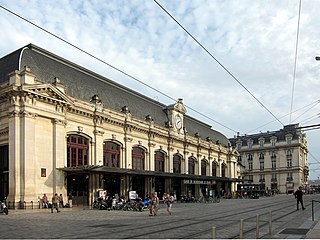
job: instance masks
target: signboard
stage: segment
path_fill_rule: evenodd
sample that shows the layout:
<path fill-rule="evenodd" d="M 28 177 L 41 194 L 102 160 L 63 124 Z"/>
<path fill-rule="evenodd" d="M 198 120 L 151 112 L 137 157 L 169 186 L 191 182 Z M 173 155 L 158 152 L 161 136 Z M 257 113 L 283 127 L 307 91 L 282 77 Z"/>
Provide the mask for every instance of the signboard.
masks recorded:
<path fill-rule="evenodd" d="M 135 200 L 137 197 L 136 191 L 129 191 L 129 200 Z"/>
<path fill-rule="evenodd" d="M 199 180 L 184 180 L 183 183 L 186 184 L 200 184 L 204 185 L 211 184 L 211 181 Z"/>
<path fill-rule="evenodd" d="M 106 190 L 101 190 L 103 191 L 99 191 L 99 198 L 107 199 L 106 198 Z"/>

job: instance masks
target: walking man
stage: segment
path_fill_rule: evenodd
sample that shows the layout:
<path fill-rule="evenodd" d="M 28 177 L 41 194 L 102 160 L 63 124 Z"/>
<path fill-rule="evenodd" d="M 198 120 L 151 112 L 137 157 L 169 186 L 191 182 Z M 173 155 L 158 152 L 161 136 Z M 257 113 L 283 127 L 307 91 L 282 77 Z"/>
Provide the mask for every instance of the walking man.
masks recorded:
<path fill-rule="evenodd" d="M 305 210 L 305 208 L 303 204 L 303 194 L 304 194 L 302 190 L 302 188 L 300 185 L 299 187 L 294 194 L 297 201 L 297 210 L 299 210 L 299 202 L 301 203 L 302 209 L 303 210 Z"/>
<path fill-rule="evenodd" d="M 51 213 L 53 213 L 53 209 L 55 208 L 58 214 L 60 212 L 58 207 L 59 205 L 59 197 L 57 193 L 55 193 L 55 194 L 52 198 L 52 204 Z"/>

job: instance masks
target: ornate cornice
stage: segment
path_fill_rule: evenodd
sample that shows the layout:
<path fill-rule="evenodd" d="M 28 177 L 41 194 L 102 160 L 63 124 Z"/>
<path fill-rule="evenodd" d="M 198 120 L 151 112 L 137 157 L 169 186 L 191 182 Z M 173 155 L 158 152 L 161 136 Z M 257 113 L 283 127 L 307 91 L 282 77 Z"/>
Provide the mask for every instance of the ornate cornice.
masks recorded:
<path fill-rule="evenodd" d="M 15 117 L 27 118 L 31 118 L 35 119 L 34 118 L 38 117 L 38 114 L 30 112 L 29 112 L 25 110 L 17 111 L 19 110 L 15 110 L 13 111 L 8 113 L 8 117 L 10 118 Z"/>

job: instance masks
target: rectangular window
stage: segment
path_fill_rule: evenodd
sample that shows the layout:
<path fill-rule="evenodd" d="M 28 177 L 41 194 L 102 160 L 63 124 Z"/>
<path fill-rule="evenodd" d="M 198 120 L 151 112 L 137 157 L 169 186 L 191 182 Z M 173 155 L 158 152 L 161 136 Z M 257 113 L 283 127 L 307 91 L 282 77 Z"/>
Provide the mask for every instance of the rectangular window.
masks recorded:
<path fill-rule="evenodd" d="M 78 165 L 81 165 L 79 166 L 83 165 L 83 149 L 78 149 Z"/>
<path fill-rule="evenodd" d="M 290 138 L 292 137 L 287 137 L 286 142 L 287 140 L 287 144 L 291 144 L 292 139 Z"/>
<path fill-rule="evenodd" d="M 264 141 L 260 140 L 262 141 L 259 141 L 259 143 L 260 147 L 264 147 Z"/>
<path fill-rule="evenodd" d="M 72 162 L 71 166 L 74 167 L 76 167 L 77 160 L 76 162 L 77 158 L 77 155 L 76 150 L 78 149 L 74 148 L 71 148 L 71 164 Z"/>
<path fill-rule="evenodd" d="M 272 159 L 272 170 L 276 170 L 276 159 Z"/>
<path fill-rule="evenodd" d="M 237 150 L 240 150 L 242 145 L 241 143 L 237 143 Z"/>
<path fill-rule="evenodd" d="M 248 148 L 251 149 L 252 149 L 252 142 L 248 142 Z"/>
<path fill-rule="evenodd" d="M 264 162 L 262 161 L 260 161 L 260 169 L 261 171 L 264 170 Z"/>
<path fill-rule="evenodd" d="M 251 171 L 253 170 L 253 164 L 254 163 L 250 162 L 248 164 L 248 170 Z"/>
<path fill-rule="evenodd" d="M 287 160 L 287 168 L 292 168 L 292 160 L 293 159 L 289 158 Z"/>
<path fill-rule="evenodd" d="M 41 177 L 46 177 L 46 168 L 41 168 Z"/>

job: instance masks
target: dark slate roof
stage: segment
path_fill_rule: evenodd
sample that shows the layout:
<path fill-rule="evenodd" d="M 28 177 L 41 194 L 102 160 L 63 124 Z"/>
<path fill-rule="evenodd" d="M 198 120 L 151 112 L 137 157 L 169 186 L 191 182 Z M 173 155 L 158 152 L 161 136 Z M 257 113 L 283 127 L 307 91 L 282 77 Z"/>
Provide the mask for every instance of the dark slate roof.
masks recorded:
<path fill-rule="evenodd" d="M 21 51 L 21 49 L 19 49 L 6 56 L 2 58 L 0 58 L 0 84 L 4 83 L 4 82 L 8 81 L 8 74 L 14 71 L 19 69 L 19 59 Z"/>
<path fill-rule="evenodd" d="M 270 139 L 273 137 L 277 137 L 277 141 L 286 141 L 286 140 L 285 136 L 288 134 L 292 134 L 292 139 L 298 139 L 301 133 L 301 129 L 298 129 L 299 125 L 300 124 L 292 124 L 284 126 L 282 129 L 275 131 L 270 131 L 262 133 L 240 136 L 228 139 L 232 145 L 232 146 L 236 146 L 236 142 L 240 140 L 241 142 L 242 140 L 242 146 L 246 146 L 249 140 L 254 142 L 252 143 L 254 144 L 259 144 L 259 138 L 264 138 L 266 143 L 270 143 Z"/>
<path fill-rule="evenodd" d="M 0 59 L 0 84 L 8 80 L 8 74 L 15 70 L 21 70 L 25 66 L 29 66 L 31 70 L 36 76 L 38 81 L 45 82 L 53 82 L 55 77 L 59 78 L 62 84 L 65 85 L 67 94 L 85 101 L 90 101 L 93 95 L 98 95 L 104 106 L 105 107 L 113 110 L 120 111 L 123 106 L 127 106 L 133 116 L 140 119 L 145 119 L 146 115 L 151 115 L 155 124 L 162 126 L 168 121 L 168 116 L 164 110 L 167 106 L 130 89 L 111 80 L 73 63 L 45 50 L 38 47 L 32 44 L 30 44 Z M 221 133 L 212 129 L 211 126 L 189 116 L 185 114 L 184 123 L 189 135 L 193 135 L 197 132 L 204 140 L 207 136 L 214 142 L 218 141 L 224 146 L 228 146 L 228 139 Z"/>

